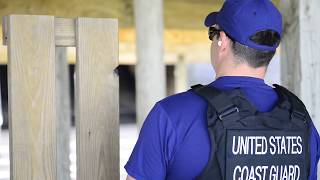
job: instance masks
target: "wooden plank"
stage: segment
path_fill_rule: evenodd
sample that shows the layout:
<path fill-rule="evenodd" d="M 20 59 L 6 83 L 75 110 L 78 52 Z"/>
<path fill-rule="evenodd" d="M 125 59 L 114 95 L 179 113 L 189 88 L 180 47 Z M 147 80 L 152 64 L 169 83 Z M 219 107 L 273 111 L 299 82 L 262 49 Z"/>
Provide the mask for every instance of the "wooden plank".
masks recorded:
<path fill-rule="evenodd" d="M 55 45 L 58 46 L 75 46 L 75 21 L 74 19 L 62 18 L 55 18 L 54 24 L 55 28 L 54 27 L 55 33 Z M 3 45 L 7 45 L 7 16 L 6 16 L 2 18 L 3 20 L 2 26 L 3 40 Z"/>
<path fill-rule="evenodd" d="M 209 62 L 209 53 L 210 42 L 207 36 L 207 30 L 192 30 L 172 29 L 164 30 L 164 40 L 165 44 L 164 61 L 167 64 L 171 65 L 176 63 L 178 55 L 183 54 L 185 58 L 186 62 Z M 119 32 L 120 41 L 119 54 L 119 63 L 123 65 L 136 65 L 136 57 L 135 32 L 133 28 L 129 28 L 127 29 L 121 29 Z M 54 23 L 59 27 L 54 29 L 61 32 L 55 34 L 56 46 L 74 46 L 72 34 L 72 23 L 72 19 L 56 18 Z M 68 47 L 67 55 L 68 63 L 75 64 L 75 47 Z M 7 64 L 7 48 L 4 46 L 0 46 L 0 64 Z M 63 31 L 65 35 L 59 36 Z M 59 23 L 57 19 L 61 19 Z"/>
<path fill-rule="evenodd" d="M 55 42 L 56 46 L 75 46 L 75 21 L 74 19 L 60 18 L 55 18 Z"/>
<path fill-rule="evenodd" d="M 10 157 L 10 165 L 11 179 L 18 180 L 56 180 L 57 169 L 56 168 L 56 107 L 55 92 L 56 88 L 55 81 L 55 57 L 54 34 L 54 18 L 50 16 L 39 16 L 13 15 L 8 17 L 8 46 L 9 62 L 8 67 L 9 95 Z"/>
<path fill-rule="evenodd" d="M 166 65 L 172 65 L 177 63 L 179 55 L 183 55 L 186 63 L 210 63 L 210 45 L 211 41 L 207 38 L 207 28 L 202 30 L 173 29 L 165 29 L 164 32 L 164 61 Z M 119 64 L 124 65 L 136 65 L 136 51 L 135 38 L 136 40 L 135 31 L 133 28 L 124 28 L 119 30 Z M 68 63 L 75 64 L 76 55 L 74 47 L 68 47 L 67 53 Z M 6 46 L 0 46 L 0 64 L 7 64 L 7 59 Z M 56 42 L 57 46 L 66 46 L 66 44 Z M 65 26 L 71 31 L 71 25 L 66 24 L 65 22 Z M 66 43 L 72 46 L 74 46 L 73 42 L 71 43 Z M 61 19 L 70 20 L 63 18 Z"/>
<path fill-rule="evenodd" d="M 76 39 L 77 37 L 76 91 L 76 122 L 77 144 L 77 178 L 81 180 L 104 180 L 108 179 L 112 180 L 119 179 L 119 87 L 118 76 L 114 73 L 114 69 L 118 66 L 118 22 L 114 19 L 100 19 L 78 18 L 76 22 L 77 29 Z"/>

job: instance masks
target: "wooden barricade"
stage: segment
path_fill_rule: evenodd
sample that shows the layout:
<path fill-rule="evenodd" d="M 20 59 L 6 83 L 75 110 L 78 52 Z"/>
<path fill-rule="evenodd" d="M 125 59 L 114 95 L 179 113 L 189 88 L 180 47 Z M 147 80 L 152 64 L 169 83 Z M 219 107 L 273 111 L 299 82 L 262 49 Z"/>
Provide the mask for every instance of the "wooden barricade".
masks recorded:
<path fill-rule="evenodd" d="M 61 129 L 61 113 L 65 111 L 61 105 L 62 98 L 61 94 L 64 84 L 57 80 L 60 66 L 56 61 L 55 54 L 57 47 L 76 46 L 76 93 L 75 101 L 77 156 L 77 180 L 108 180 L 119 179 L 119 87 L 118 76 L 114 71 L 118 64 L 118 22 L 114 19 L 85 18 L 67 19 L 50 16 L 22 15 L 11 15 L 3 18 L 4 44 L 8 45 L 8 68 L 10 151 L 10 174 L 12 180 L 49 180 L 64 179 L 59 169 L 62 160 L 56 155 L 64 148 L 59 145 L 59 126 Z"/>

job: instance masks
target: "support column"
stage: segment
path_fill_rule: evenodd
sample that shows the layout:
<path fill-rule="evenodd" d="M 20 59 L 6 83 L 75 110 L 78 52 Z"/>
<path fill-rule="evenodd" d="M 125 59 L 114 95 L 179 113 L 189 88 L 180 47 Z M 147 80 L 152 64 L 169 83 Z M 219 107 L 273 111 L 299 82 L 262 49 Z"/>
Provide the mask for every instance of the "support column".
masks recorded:
<path fill-rule="evenodd" d="M 138 128 L 140 128 L 149 111 L 155 103 L 166 95 L 166 91 L 165 66 L 163 60 L 163 0 L 134 0 L 135 18 L 137 49 L 136 79 L 136 100 L 137 108 L 136 106 Z"/>
<path fill-rule="evenodd" d="M 287 1 L 281 1 L 282 10 L 284 22 L 284 35 L 281 48 L 281 78 L 282 84 L 294 92 L 302 99 L 306 106 L 316 127 L 320 131 L 320 75 L 320 40 L 320 30 L 319 32 L 320 13 L 319 9 L 320 5 L 320 0 L 314 0 L 302 1 L 300 0 L 291 0 Z"/>
<path fill-rule="evenodd" d="M 320 130 L 320 85 L 320 41 L 320 32 L 319 30 L 320 12 L 317 7 L 320 7 L 320 1 L 316 0 L 300 1 L 302 0 L 292 0 L 288 1 L 281 1 L 282 10 L 284 22 L 284 35 L 281 46 L 281 80 L 283 85 L 287 87 L 301 97 L 307 108 L 318 130 Z"/>
<path fill-rule="evenodd" d="M 179 55 L 178 60 L 178 61 L 175 66 L 174 73 L 175 91 L 175 93 L 179 93 L 185 91 L 187 88 L 187 65 L 186 63 L 183 55 Z"/>
<path fill-rule="evenodd" d="M 0 128 L 3 123 L 3 119 L 2 106 L 2 102 L 1 89 L 1 80 L 0 83 Z"/>
<path fill-rule="evenodd" d="M 299 0 L 291 0 L 289 1 L 281 1 L 281 7 L 283 16 L 284 24 L 283 30 L 284 34 L 281 46 L 281 78 L 282 84 L 294 92 L 303 100 L 318 131 L 320 130 L 320 75 L 320 50 L 319 52 L 320 44 L 320 30 L 319 32 L 320 13 L 319 9 L 320 5 L 320 0 L 314 0 L 303 1 Z M 318 175 L 320 172 L 318 167 L 318 169 Z"/>

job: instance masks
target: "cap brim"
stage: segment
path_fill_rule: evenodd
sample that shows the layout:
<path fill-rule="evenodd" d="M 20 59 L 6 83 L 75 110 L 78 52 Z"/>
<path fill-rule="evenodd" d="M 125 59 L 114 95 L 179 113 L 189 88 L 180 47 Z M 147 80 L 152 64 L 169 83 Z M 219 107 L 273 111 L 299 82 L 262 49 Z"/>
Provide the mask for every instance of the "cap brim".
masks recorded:
<path fill-rule="evenodd" d="M 206 16 L 208 17 L 206 17 L 204 22 L 205 26 L 210 27 L 215 24 L 217 24 L 217 18 L 218 12 L 211 12 L 211 13 Z"/>

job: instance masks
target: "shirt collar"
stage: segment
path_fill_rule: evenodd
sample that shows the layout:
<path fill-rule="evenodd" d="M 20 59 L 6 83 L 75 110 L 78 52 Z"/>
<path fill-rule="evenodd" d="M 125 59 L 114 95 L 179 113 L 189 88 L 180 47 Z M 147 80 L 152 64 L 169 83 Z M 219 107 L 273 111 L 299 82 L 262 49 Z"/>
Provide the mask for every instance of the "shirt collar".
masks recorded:
<path fill-rule="evenodd" d="M 237 88 L 246 87 L 262 87 L 267 86 L 268 88 L 268 85 L 266 85 L 263 79 L 253 77 L 245 76 L 222 76 L 217 79 L 210 84 L 208 85 L 220 89 L 225 90 Z"/>

